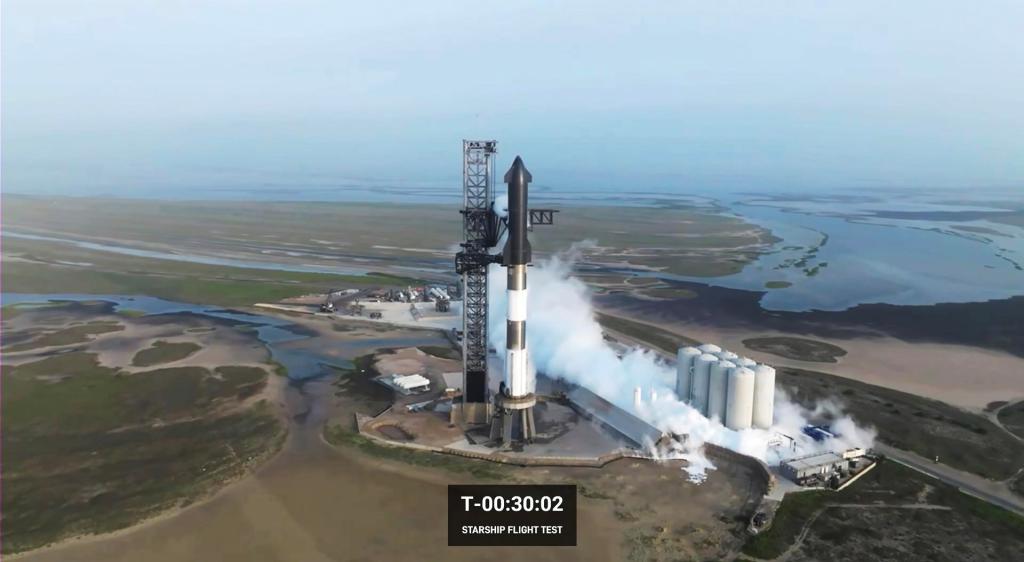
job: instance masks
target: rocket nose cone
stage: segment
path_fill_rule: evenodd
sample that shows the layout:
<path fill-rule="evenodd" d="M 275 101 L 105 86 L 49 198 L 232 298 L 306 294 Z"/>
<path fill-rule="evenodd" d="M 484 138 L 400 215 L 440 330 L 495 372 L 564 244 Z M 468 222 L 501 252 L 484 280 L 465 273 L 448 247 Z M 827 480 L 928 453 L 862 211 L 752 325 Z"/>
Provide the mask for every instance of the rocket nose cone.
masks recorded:
<path fill-rule="evenodd" d="M 532 181 L 532 176 L 525 166 L 520 156 L 517 155 L 514 161 L 504 177 L 504 183 L 512 183 L 518 180 L 528 183 Z"/>

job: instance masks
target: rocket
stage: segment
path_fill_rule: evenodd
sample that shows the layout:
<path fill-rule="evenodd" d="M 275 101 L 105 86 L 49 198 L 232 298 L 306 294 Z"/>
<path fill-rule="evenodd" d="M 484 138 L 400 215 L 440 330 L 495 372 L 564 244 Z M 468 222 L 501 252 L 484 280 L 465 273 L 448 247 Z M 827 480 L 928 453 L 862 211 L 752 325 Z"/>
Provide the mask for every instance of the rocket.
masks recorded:
<path fill-rule="evenodd" d="M 509 398 L 522 398 L 532 395 L 535 385 L 529 366 L 528 352 L 526 342 L 527 296 L 527 267 L 532 259 L 531 247 L 527 236 L 528 226 L 528 185 L 533 179 L 518 155 L 503 179 L 508 185 L 507 241 L 503 251 L 502 265 L 507 268 L 507 331 L 504 391 Z"/>
<path fill-rule="evenodd" d="M 531 215 L 536 214 L 536 224 L 552 224 L 554 210 L 545 209 L 529 210 L 528 205 L 528 185 L 533 179 L 518 155 L 503 179 L 508 184 L 508 213 L 505 219 L 507 238 L 500 262 L 507 270 L 506 349 L 504 378 L 495 397 L 490 440 L 501 442 L 502 446 L 509 446 L 515 441 L 531 443 L 537 435 L 534 413 L 536 380 L 535 373 L 531 370 L 526 338 L 527 302 L 527 268 L 533 257 L 527 234 L 531 225 Z"/>

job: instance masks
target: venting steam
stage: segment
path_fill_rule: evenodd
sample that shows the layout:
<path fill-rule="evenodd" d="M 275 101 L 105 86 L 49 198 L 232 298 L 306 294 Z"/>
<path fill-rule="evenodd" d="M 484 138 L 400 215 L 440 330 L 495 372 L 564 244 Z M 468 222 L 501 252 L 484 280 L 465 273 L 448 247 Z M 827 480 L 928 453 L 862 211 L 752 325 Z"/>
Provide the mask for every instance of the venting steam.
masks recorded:
<path fill-rule="evenodd" d="M 769 430 L 758 429 L 730 430 L 717 421 L 710 420 L 677 398 L 674 392 L 675 369 L 649 350 L 633 348 L 620 357 L 604 339 L 601 327 L 595 319 L 589 288 L 571 275 L 571 265 L 580 253 L 578 244 L 568 252 L 539 262 L 530 271 L 528 300 L 530 313 L 528 320 L 527 343 L 534 369 L 543 374 L 585 387 L 621 408 L 632 412 L 664 431 L 688 436 L 683 449 L 669 452 L 673 457 L 688 459 L 691 476 L 701 480 L 704 470 L 714 467 L 701 452 L 703 443 L 712 443 L 772 464 L 793 456 L 825 450 L 842 450 L 853 447 L 870 447 L 875 432 L 860 428 L 832 402 L 821 404 L 816 411 L 809 411 L 788 399 L 784 392 L 776 391 L 774 426 Z M 492 347 L 503 348 L 505 340 L 505 276 L 502 268 L 492 267 L 489 273 L 490 295 L 489 331 Z M 833 425 L 839 436 L 824 442 L 802 439 L 802 429 L 810 419 L 827 412 L 836 420 Z M 643 387 L 645 397 L 656 393 L 657 399 L 634 404 L 635 387 Z M 781 436 L 800 440 L 800 450 L 794 452 L 789 441 Z"/>

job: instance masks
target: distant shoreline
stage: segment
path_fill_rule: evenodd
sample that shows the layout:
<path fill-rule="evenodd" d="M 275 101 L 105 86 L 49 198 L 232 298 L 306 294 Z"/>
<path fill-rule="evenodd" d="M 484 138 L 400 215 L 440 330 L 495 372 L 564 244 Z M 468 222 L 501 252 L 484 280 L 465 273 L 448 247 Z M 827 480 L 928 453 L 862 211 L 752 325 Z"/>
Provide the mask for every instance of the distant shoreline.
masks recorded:
<path fill-rule="evenodd" d="M 725 288 L 701 283 L 677 282 L 671 285 L 696 293 L 694 298 L 652 301 L 621 293 L 595 296 L 597 305 L 642 317 L 673 323 L 707 323 L 710 319 L 717 328 L 759 332 L 777 331 L 788 333 L 839 339 L 888 336 L 909 342 L 964 345 L 1002 351 L 1024 359 L 1024 294 L 1004 299 L 976 302 L 923 305 L 863 304 L 841 311 L 774 311 L 761 308 L 759 301 L 764 292 Z"/>

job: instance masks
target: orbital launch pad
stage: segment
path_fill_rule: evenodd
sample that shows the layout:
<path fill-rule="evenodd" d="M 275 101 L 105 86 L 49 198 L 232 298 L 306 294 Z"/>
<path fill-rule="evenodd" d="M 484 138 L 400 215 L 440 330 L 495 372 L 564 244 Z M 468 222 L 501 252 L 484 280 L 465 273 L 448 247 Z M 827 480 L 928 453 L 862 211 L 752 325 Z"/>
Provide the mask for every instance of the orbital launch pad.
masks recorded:
<path fill-rule="evenodd" d="M 463 393 L 459 420 L 467 431 L 489 426 L 489 443 L 504 448 L 533 441 L 538 434 L 535 414 L 537 374 L 530 358 L 527 342 L 527 270 L 533 258 L 528 234 L 533 226 L 553 224 L 554 210 L 529 208 L 528 187 L 534 179 L 518 155 L 503 178 L 508 188 L 508 213 L 499 212 L 495 205 L 493 156 L 497 153 L 495 140 L 485 141 L 463 141 L 463 243 L 455 258 L 456 270 L 463 282 Z M 737 431 L 752 428 L 770 430 L 773 420 L 775 369 L 710 344 L 697 348 L 682 348 L 678 352 L 675 396 L 707 417 Z M 492 263 L 504 267 L 507 275 L 506 334 L 502 377 L 493 377 L 488 360 L 488 268 Z M 635 411 L 641 408 L 642 389 L 636 388 Z M 647 431 L 618 431 L 632 438 Z M 612 427 L 633 427 L 627 423 L 605 423 Z M 583 406 L 592 416 L 595 407 Z M 652 401 L 656 400 L 654 389 L 650 389 Z M 615 420 L 632 414 L 622 412 Z"/>
<path fill-rule="evenodd" d="M 555 211 L 548 209 L 530 209 L 528 205 L 528 186 L 533 178 L 518 155 L 503 179 L 508 186 L 508 213 L 503 217 L 494 206 L 494 177 L 492 156 L 496 153 L 496 141 L 463 141 L 463 161 L 464 195 L 462 212 L 464 239 L 456 256 L 456 271 L 462 276 L 464 300 L 463 313 L 463 335 L 464 381 L 462 419 L 465 424 L 490 424 L 491 442 L 507 447 L 516 442 L 531 442 L 536 435 L 535 406 L 536 373 L 530 361 L 527 345 L 527 269 L 533 257 L 527 233 L 535 226 L 552 224 Z M 499 264 L 507 269 L 506 345 L 503 377 L 496 393 L 491 397 L 487 357 L 488 293 L 487 269 L 490 264 Z M 504 237 L 505 243 L 501 252 L 493 252 Z"/>

